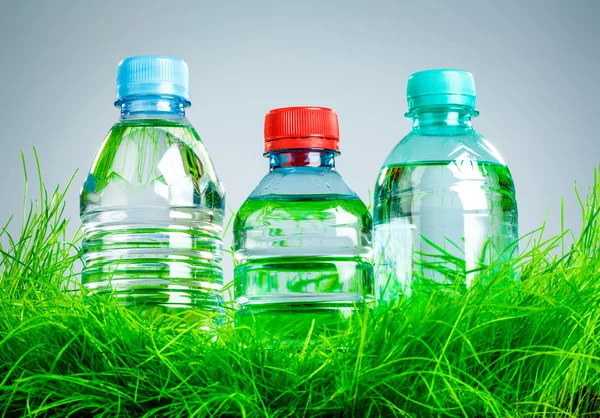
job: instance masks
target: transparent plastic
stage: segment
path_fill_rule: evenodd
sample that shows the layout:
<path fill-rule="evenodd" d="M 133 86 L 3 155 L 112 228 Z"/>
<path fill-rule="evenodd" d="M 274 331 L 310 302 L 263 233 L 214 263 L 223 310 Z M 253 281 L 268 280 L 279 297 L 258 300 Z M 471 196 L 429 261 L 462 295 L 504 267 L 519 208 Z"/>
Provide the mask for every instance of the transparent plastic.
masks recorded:
<path fill-rule="evenodd" d="M 144 96 L 120 101 L 121 119 L 111 129 L 97 155 L 82 189 L 80 197 L 81 216 L 84 232 L 82 282 L 94 294 L 112 294 L 125 305 L 138 308 L 143 315 L 184 310 L 190 319 L 207 319 L 207 323 L 220 322 L 223 318 L 221 290 L 223 278 L 221 266 L 222 244 L 221 238 L 225 200 L 225 193 L 217 178 L 210 158 L 197 133 L 185 117 L 186 101 L 172 96 Z"/>
<path fill-rule="evenodd" d="M 517 254 L 518 216 L 514 185 L 510 171 L 493 145 L 473 129 L 471 119 L 478 113 L 468 106 L 444 105 L 422 107 L 407 115 L 413 118 L 413 130 L 397 144 L 384 163 L 377 181 L 374 196 L 374 242 L 376 273 L 376 297 L 385 302 L 404 296 L 409 296 L 418 290 L 445 287 L 465 290 L 477 276 L 477 269 L 512 258 Z M 451 282 L 450 277 L 458 277 L 460 283 Z"/>
<path fill-rule="evenodd" d="M 270 152 L 270 170 L 239 210 L 234 221 L 234 247 L 237 264 L 235 268 L 235 296 L 241 307 L 236 316 L 236 325 L 251 325 L 270 333 L 293 330 L 294 336 L 305 338 L 311 326 L 315 334 L 337 327 L 341 319 L 349 317 L 373 299 L 373 278 L 371 240 L 372 220 L 368 209 L 337 172 L 334 163 L 335 153 L 330 151 L 293 150 Z"/>

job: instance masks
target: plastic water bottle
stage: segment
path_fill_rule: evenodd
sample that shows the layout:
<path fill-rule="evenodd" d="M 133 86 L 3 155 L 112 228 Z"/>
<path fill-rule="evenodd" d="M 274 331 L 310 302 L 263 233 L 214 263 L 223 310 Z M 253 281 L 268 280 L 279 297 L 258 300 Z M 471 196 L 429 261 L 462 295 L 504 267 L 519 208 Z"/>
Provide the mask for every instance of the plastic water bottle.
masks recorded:
<path fill-rule="evenodd" d="M 376 277 L 376 298 L 385 301 L 393 300 L 401 296 L 408 296 L 421 289 L 441 288 L 466 289 L 477 276 L 476 270 L 508 259 L 517 254 L 518 220 L 514 185 L 510 171 L 493 145 L 472 128 L 472 118 L 477 116 L 475 84 L 471 74 L 463 71 L 443 69 L 418 72 L 409 77 L 407 89 L 408 109 L 407 117 L 413 120 L 412 131 L 399 142 L 385 161 L 378 177 L 374 198 L 374 222 Z"/>
<path fill-rule="evenodd" d="M 84 232 L 82 282 L 92 293 L 111 293 L 122 303 L 137 309 L 144 315 L 185 310 L 191 320 L 220 321 L 223 314 L 221 291 L 222 283 L 222 243 L 221 239 L 225 193 L 217 178 L 211 160 L 197 133 L 185 116 L 185 110 L 190 104 L 188 97 L 188 66 L 182 59 L 158 56 L 129 57 L 119 64 L 117 72 L 117 98 L 115 104 L 121 111 L 120 120 L 112 127 L 98 153 L 81 191 L 81 216 Z"/>
<path fill-rule="evenodd" d="M 265 154 L 269 159 L 269 171 L 239 210 L 234 222 L 234 247 L 237 264 L 234 274 L 235 296 L 241 307 L 236 316 L 236 325 L 249 325 L 268 333 L 286 333 L 287 337 L 304 339 L 312 327 L 314 335 L 335 327 L 372 299 L 373 279 L 371 241 L 372 219 L 366 206 L 344 181 L 335 168 L 335 158 L 339 153 L 339 135 L 337 115 L 332 109 L 317 107 L 290 107 L 270 111 L 265 117 Z"/>

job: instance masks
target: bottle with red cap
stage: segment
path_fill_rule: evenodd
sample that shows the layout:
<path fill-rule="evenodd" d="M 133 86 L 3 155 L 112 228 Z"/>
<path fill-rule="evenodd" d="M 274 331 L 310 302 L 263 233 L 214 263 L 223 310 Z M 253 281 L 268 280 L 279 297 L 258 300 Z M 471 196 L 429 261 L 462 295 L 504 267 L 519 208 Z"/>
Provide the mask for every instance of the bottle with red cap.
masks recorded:
<path fill-rule="evenodd" d="M 271 110 L 265 117 L 265 156 L 269 158 L 269 171 L 238 211 L 234 224 L 234 247 L 237 264 L 234 275 L 235 295 L 240 307 L 236 315 L 236 325 L 251 325 L 254 329 L 270 333 L 284 333 L 293 338 L 304 339 L 311 328 L 313 335 L 337 328 L 343 320 L 366 306 L 373 299 L 373 278 L 371 241 L 372 219 L 366 206 L 335 169 L 335 157 L 339 155 L 339 132 L 337 115 L 334 110 L 320 107 L 290 107 Z"/>

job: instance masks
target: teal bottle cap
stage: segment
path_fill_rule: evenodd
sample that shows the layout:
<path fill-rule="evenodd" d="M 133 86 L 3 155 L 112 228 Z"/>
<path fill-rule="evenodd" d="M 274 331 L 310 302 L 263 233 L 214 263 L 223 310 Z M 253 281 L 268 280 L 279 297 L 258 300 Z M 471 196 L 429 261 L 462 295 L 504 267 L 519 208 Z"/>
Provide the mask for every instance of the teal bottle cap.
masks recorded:
<path fill-rule="evenodd" d="M 185 61 L 179 58 L 164 56 L 136 56 L 123 59 L 117 67 L 117 94 L 116 103 L 127 97 L 137 95 L 169 95 L 179 97 L 189 102 L 189 71 L 188 66 Z"/>
<path fill-rule="evenodd" d="M 458 105 L 467 106 L 475 110 L 476 98 L 475 82 L 471 73 L 465 71 L 454 69 L 433 69 L 414 73 L 409 77 L 407 85 L 407 97 L 409 114 L 415 109 L 422 106 L 449 105 Z"/>

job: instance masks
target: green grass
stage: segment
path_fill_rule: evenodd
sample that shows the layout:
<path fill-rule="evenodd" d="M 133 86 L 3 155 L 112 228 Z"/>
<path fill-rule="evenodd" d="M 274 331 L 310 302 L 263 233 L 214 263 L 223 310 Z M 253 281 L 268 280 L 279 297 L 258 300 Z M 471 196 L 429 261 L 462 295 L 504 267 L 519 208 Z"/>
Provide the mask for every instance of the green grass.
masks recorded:
<path fill-rule="evenodd" d="M 340 334 L 294 346 L 275 340 L 256 341 L 248 330 L 224 326 L 215 337 L 190 324 L 185 326 L 175 317 L 158 317 L 149 322 L 107 300 L 90 300 L 79 290 L 73 264 L 77 262 L 78 237 L 68 240 L 63 213 L 65 190 L 42 191 L 35 201 L 25 200 L 24 222 L 18 237 L 11 237 L 5 229 L 1 230 L 0 291 L 0 414 L 11 416 L 328 416 L 451 416 L 485 417 L 532 416 L 565 417 L 598 416 L 600 411 L 600 180 L 595 176 L 594 186 L 582 202 L 583 226 L 570 249 L 565 246 L 567 233 L 544 240 L 543 229 L 524 239 L 530 243 L 521 258 L 513 261 L 521 270 L 521 285 L 512 289 L 489 291 L 512 271 L 513 265 L 497 266 L 479 274 L 487 278 L 485 286 L 475 286 L 460 298 L 437 293 L 429 299 L 415 298 L 379 312 L 367 312 Z"/>

